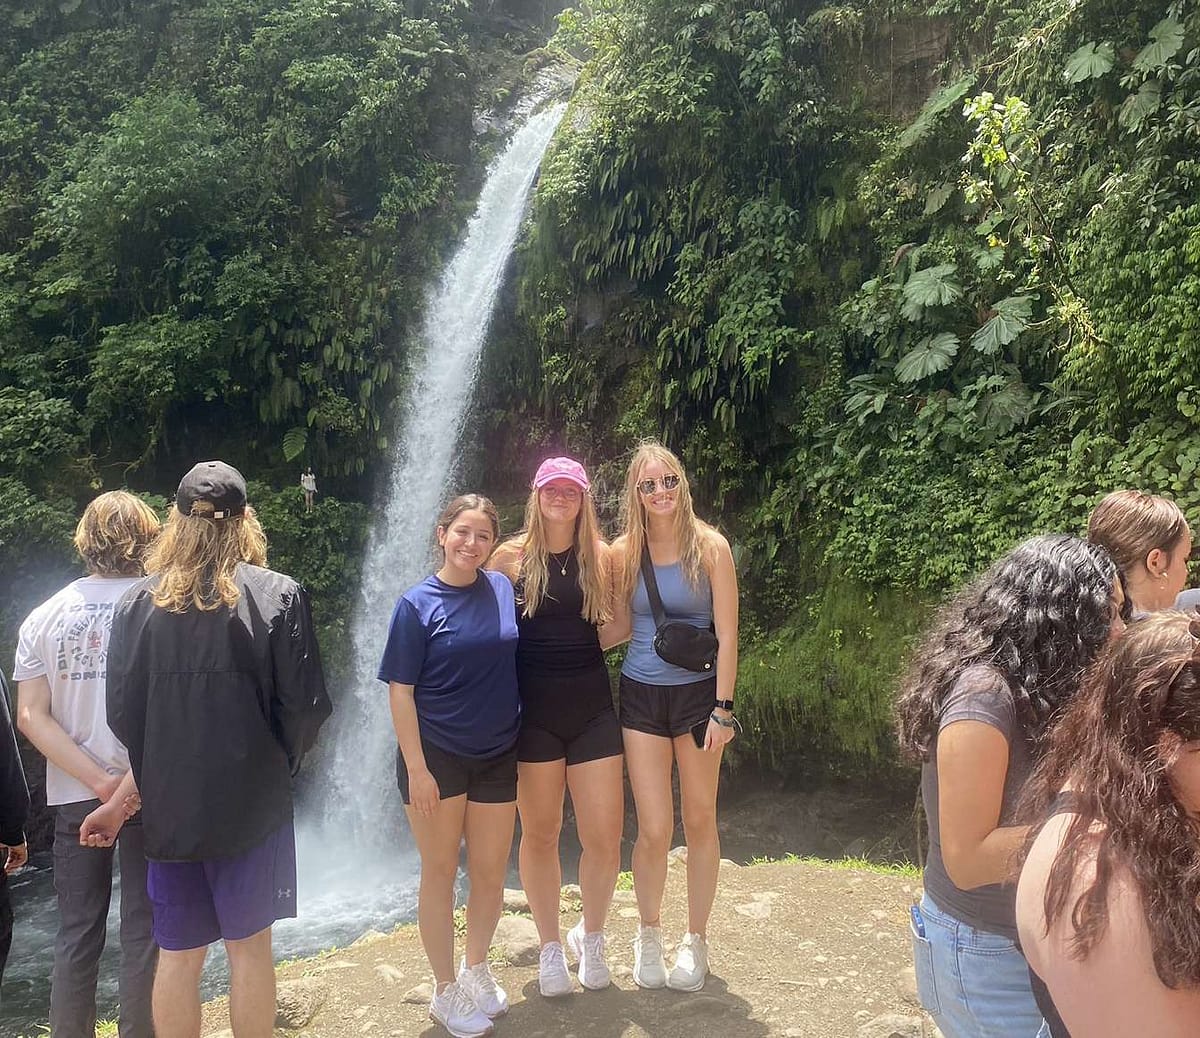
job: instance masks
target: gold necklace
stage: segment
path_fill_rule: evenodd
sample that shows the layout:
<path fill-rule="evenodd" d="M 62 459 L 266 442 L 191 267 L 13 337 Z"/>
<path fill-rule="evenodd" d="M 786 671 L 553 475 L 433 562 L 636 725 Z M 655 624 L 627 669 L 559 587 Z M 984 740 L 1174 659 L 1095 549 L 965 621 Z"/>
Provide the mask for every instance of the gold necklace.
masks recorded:
<path fill-rule="evenodd" d="M 559 567 L 561 575 L 565 577 L 567 574 L 567 566 L 574 550 L 573 544 L 564 554 L 564 558 L 561 562 L 558 558 L 556 553 L 547 552 L 550 559 L 554 561 L 555 565 Z"/>

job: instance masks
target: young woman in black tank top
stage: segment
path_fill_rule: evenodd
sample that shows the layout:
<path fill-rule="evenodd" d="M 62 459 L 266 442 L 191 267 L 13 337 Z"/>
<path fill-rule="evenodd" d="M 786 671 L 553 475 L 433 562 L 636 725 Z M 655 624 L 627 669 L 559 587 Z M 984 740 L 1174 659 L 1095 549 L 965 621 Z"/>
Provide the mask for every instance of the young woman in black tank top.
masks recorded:
<path fill-rule="evenodd" d="M 585 469 L 571 458 L 550 458 L 539 467 L 527 505 L 525 530 L 498 548 L 489 565 L 510 577 L 516 588 L 519 633 L 517 668 L 522 704 L 522 726 L 517 748 L 519 765 L 518 806 L 521 821 L 520 874 L 542 944 L 538 988 L 548 998 L 573 991 L 559 928 L 560 869 L 559 846 L 564 790 L 570 789 L 582 851 L 578 869 L 584 916 L 567 935 L 567 944 L 579 961 L 579 981 L 585 988 L 600 989 L 611 983 L 605 956 L 604 924 L 617 877 L 623 816 L 622 741 L 597 629 L 610 615 L 608 547 L 601 541 Z"/>

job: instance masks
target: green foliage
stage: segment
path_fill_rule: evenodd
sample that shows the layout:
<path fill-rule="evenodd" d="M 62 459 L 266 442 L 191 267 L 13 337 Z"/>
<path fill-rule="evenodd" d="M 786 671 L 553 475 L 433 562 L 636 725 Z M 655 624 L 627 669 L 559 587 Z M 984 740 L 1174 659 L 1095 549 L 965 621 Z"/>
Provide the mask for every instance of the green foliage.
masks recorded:
<path fill-rule="evenodd" d="M 545 164 L 518 290 L 528 343 L 513 366 L 506 409 L 538 401 L 530 440 L 559 421 L 597 456 L 618 457 L 636 435 L 664 435 L 689 464 L 703 515 L 718 515 L 735 538 L 748 607 L 741 687 L 767 757 L 799 753 L 803 742 L 865 762 L 886 751 L 888 687 L 909 628 L 875 639 L 892 612 L 907 620 L 1032 532 L 1081 529 L 1097 497 L 1119 485 L 1167 493 L 1197 515 L 1200 215 L 1194 141 L 1200 101 L 1200 12 L 1161 0 L 1115 5 L 960 3 L 932 7 L 991 49 L 963 55 L 913 119 L 894 122 L 872 105 L 868 70 L 847 90 L 847 67 L 861 69 L 877 23 L 885 37 L 895 9 L 768 0 L 752 3 L 634 0 L 593 3 L 564 15 L 558 43 L 585 60 L 573 111 Z"/>

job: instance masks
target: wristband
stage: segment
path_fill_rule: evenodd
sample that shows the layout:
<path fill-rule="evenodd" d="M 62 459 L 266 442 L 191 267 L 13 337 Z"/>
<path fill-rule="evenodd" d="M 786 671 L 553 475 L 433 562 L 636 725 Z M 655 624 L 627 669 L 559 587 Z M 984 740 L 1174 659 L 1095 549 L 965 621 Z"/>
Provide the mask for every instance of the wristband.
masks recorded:
<path fill-rule="evenodd" d="M 710 720 L 715 723 L 724 728 L 733 728 L 737 722 L 733 717 L 727 718 L 720 717 L 715 712 L 710 715 Z"/>
<path fill-rule="evenodd" d="M 717 699 L 715 702 L 715 707 L 721 709 L 727 710 L 732 712 L 734 708 L 734 701 L 731 699 Z"/>

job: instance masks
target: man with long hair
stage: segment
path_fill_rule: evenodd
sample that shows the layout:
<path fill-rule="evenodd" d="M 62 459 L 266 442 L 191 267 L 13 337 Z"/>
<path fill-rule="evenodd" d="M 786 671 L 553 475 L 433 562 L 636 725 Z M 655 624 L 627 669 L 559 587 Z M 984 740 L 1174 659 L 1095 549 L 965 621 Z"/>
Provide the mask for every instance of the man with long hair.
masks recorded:
<path fill-rule="evenodd" d="M 56 814 L 53 851 L 59 918 L 51 980 L 50 1028 L 56 1038 L 93 1038 L 96 1013 L 95 999 L 100 957 L 104 947 L 115 854 L 120 858 L 121 959 L 119 1024 L 122 1038 L 149 1038 L 153 1035 L 150 1002 L 156 955 L 146 888 L 146 864 L 142 825 L 136 821 L 124 830 L 117 851 L 81 848 L 78 834 L 82 820 L 101 803 L 123 801 L 116 793 L 130 766 L 128 754 L 105 722 L 106 676 L 112 619 L 117 600 L 143 576 L 144 557 L 161 524 L 151 508 L 131 493 L 116 491 L 99 495 L 87 507 L 77 527 L 73 542 L 88 571 L 35 609 L 21 625 L 14 673 L 18 695 L 18 727 L 46 758 L 46 800 Z"/>
<path fill-rule="evenodd" d="M 265 569 L 267 540 L 247 500 L 244 477 L 230 465 L 214 461 L 197 464 L 181 480 L 170 519 L 146 560 L 148 577 L 123 598 L 114 618 L 109 671 L 108 723 L 127 748 L 142 805 L 155 936 L 161 950 L 152 1001 L 157 1038 L 196 1038 L 200 1032 L 199 980 L 208 945 L 221 938 L 228 954 L 231 975 L 230 1016 L 235 1038 L 270 1038 L 275 1014 L 275 979 L 271 946 L 272 923 L 296 915 L 296 874 L 291 781 L 330 710 L 306 593 L 293 578 Z M 102 841 L 121 827 L 120 807 L 103 806 L 85 822 L 85 837 Z"/>

